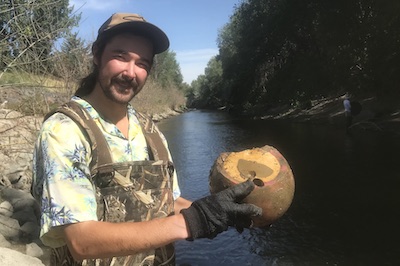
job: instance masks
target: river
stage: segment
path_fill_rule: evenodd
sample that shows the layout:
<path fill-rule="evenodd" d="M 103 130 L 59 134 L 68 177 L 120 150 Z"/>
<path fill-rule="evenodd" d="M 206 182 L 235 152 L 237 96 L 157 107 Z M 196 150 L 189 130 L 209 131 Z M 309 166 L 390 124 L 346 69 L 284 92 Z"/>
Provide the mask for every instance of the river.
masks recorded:
<path fill-rule="evenodd" d="M 400 265 L 400 232 L 399 228 L 400 202 L 400 140 L 399 136 L 376 132 L 359 130 L 347 135 L 342 127 L 327 125 L 314 125 L 306 123 L 292 123 L 285 121 L 260 121 L 235 119 L 222 112 L 192 111 L 161 121 L 158 125 L 168 141 L 178 174 L 183 197 L 193 200 L 209 195 L 208 176 L 215 159 L 223 152 L 236 151 L 269 145 L 278 149 L 288 161 L 294 173 L 296 184 L 296 189 L 293 203 L 285 215 L 268 229 L 257 229 L 245 230 L 241 235 L 234 229 L 230 229 L 211 240 L 180 241 L 176 242 L 177 265 L 355 265 Z"/>

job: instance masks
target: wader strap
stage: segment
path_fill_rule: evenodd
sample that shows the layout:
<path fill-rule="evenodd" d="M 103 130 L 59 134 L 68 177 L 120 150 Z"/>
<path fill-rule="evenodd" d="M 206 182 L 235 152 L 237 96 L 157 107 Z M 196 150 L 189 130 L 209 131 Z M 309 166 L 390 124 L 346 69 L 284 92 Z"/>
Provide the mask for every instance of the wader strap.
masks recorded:
<path fill-rule="evenodd" d="M 145 137 L 147 143 L 150 148 L 151 156 L 155 161 L 161 160 L 166 162 L 170 161 L 169 158 L 169 154 L 167 149 L 165 145 L 157 128 L 151 118 L 141 113 L 138 113 L 138 119 L 142 127 L 142 130 Z"/>
<path fill-rule="evenodd" d="M 69 102 L 64 104 L 55 110 L 46 115 L 45 120 L 53 114 L 58 112 L 64 114 L 69 117 L 81 128 L 83 133 L 86 134 L 91 145 L 92 149 L 92 160 L 90 164 L 90 170 L 92 176 L 97 173 L 98 166 L 102 166 L 113 163 L 109 147 L 103 134 L 95 122 L 90 115 L 81 105 L 74 101 Z M 165 162 L 170 161 L 168 151 L 152 119 L 138 112 L 138 118 L 149 149 L 149 153 L 150 159 L 156 161 L 161 160 Z M 102 167 L 102 170 L 108 171 Z"/>
<path fill-rule="evenodd" d="M 73 120 L 81 129 L 84 134 L 86 134 L 90 143 L 92 151 L 92 159 L 90 164 L 90 168 L 91 174 L 96 174 L 92 172 L 99 166 L 112 163 L 112 159 L 110 150 L 105 138 L 103 134 L 92 118 L 87 111 L 74 101 L 69 102 L 64 104 L 52 112 L 46 115 L 45 120 L 53 114 L 58 112 L 64 114 Z"/>

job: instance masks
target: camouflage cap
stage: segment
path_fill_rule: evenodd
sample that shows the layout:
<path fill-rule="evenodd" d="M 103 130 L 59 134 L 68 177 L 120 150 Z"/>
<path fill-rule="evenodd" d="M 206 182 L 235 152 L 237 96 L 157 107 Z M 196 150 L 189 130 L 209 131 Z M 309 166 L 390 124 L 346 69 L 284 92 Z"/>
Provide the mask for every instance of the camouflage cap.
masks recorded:
<path fill-rule="evenodd" d="M 153 44 L 154 48 L 154 53 L 158 54 L 163 52 L 169 48 L 169 40 L 165 33 L 161 29 L 154 25 L 148 22 L 141 16 L 137 14 L 129 13 L 115 13 L 99 28 L 98 32 L 98 36 L 94 44 L 98 43 L 99 41 L 110 37 L 118 33 L 129 32 L 149 38 Z"/>

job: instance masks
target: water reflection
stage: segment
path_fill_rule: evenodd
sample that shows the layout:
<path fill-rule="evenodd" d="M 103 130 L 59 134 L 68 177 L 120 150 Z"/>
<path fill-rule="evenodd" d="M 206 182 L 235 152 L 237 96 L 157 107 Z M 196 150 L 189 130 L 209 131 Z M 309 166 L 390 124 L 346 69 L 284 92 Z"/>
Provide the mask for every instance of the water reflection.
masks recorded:
<path fill-rule="evenodd" d="M 293 203 L 288 212 L 268 230 L 258 229 L 248 230 L 240 235 L 233 229 L 223 233 L 213 240 L 197 240 L 193 242 L 181 241 L 177 243 L 177 265 L 395 265 L 400 264 L 400 246 L 397 241 L 400 234 L 398 227 L 400 174 L 398 170 L 400 141 L 397 137 L 369 132 L 355 132 L 351 135 L 346 135 L 343 129 L 329 126 L 289 123 L 274 121 L 257 121 L 233 119 L 223 113 L 194 111 L 162 121 L 159 125 L 169 142 L 180 180 L 183 196 L 193 200 L 209 194 L 208 175 L 213 162 L 222 152 L 235 151 L 268 145 L 274 146 L 282 153 L 292 167 L 296 181 L 296 190 Z"/>

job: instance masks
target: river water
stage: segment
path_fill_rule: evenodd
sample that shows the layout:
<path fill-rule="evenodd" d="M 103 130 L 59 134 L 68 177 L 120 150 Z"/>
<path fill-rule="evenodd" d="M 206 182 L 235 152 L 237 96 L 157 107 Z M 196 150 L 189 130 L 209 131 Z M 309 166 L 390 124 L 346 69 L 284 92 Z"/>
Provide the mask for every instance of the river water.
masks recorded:
<path fill-rule="evenodd" d="M 400 198 L 400 136 L 377 132 L 357 130 L 347 135 L 343 128 L 326 125 L 317 125 L 279 121 L 261 121 L 234 119 L 223 112 L 193 111 L 161 121 L 158 125 L 167 138 L 177 170 L 183 197 L 193 200 L 209 195 L 208 176 L 215 159 L 223 152 L 237 151 L 269 145 L 278 149 L 288 161 L 294 173 L 296 184 L 296 189 L 293 202 L 287 213 L 268 230 L 262 229 L 245 230 L 241 235 L 234 229 L 230 229 L 211 240 L 180 241 L 176 243 L 177 265 L 400 265 Z"/>

